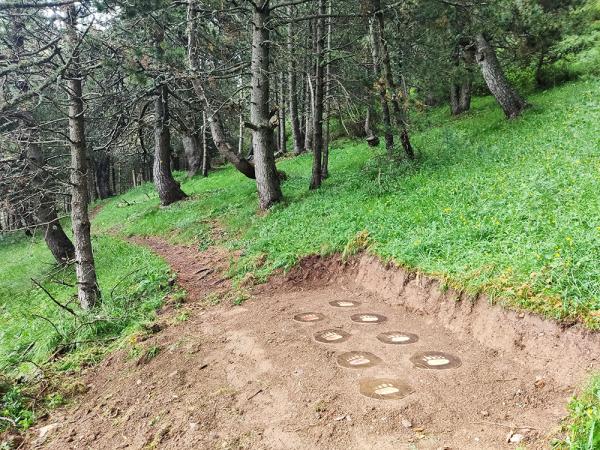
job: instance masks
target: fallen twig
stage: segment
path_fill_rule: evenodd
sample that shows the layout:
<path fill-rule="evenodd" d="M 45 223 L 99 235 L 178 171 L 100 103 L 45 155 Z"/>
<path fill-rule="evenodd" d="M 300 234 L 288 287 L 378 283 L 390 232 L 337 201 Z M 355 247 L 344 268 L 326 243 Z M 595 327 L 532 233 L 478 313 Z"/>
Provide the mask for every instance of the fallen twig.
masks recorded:
<path fill-rule="evenodd" d="M 259 394 L 263 392 L 263 389 L 259 389 L 259 390 L 254 393 L 254 394 L 247 398 L 248 401 L 252 399 L 258 395 Z"/>
<path fill-rule="evenodd" d="M 49 298 L 58 306 L 63 309 L 67 311 L 71 314 L 76 317 L 78 317 L 74 310 L 67 306 L 62 304 L 55 299 L 49 291 L 45 288 L 38 282 L 35 279 L 31 278 L 31 281 L 37 286 L 44 291 Z"/>

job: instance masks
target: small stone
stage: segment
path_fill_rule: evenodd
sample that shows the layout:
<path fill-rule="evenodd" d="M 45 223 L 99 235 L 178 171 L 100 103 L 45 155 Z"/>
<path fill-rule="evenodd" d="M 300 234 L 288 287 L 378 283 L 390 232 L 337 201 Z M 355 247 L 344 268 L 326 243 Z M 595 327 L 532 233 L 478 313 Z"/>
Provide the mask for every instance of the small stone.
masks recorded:
<path fill-rule="evenodd" d="M 514 433 L 507 441 L 513 444 L 517 444 L 523 440 L 526 437 L 519 433 Z"/>
<path fill-rule="evenodd" d="M 346 419 L 346 415 L 344 414 L 345 415 L 341 415 L 334 417 L 334 421 L 340 421 Z"/>
<path fill-rule="evenodd" d="M 191 431 L 195 431 L 199 428 L 199 424 L 195 422 L 190 422 L 189 425 L 189 427 Z"/>
<path fill-rule="evenodd" d="M 535 381 L 534 384 L 535 387 L 538 388 L 543 388 L 545 385 L 545 380 L 541 377 L 537 376 Z"/>
<path fill-rule="evenodd" d="M 415 430 L 413 431 L 419 432 L 423 432 L 425 429 L 422 427 L 417 427 L 413 429 Z"/>
<path fill-rule="evenodd" d="M 521 319 L 523 319 L 525 316 L 525 314 L 523 313 L 521 313 L 517 316 Z"/>
<path fill-rule="evenodd" d="M 41 444 L 45 442 L 48 437 L 48 435 L 61 426 L 61 424 L 57 423 L 54 423 L 50 424 L 40 428 L 38 432 L 38 437 L 36 442 L 37 444 Z"/>
<path fill-rule="evenodd" d="M 401 422 L 402 426 L 406 428 L 411 428 L 412 426 L 412 422 L 410 420 L 406 419 L 402 419 Z"/>
<path fill-rule="evenodd" d="M 480 412 L 481 416 L 483 417 L 487 417 L 489 416 L 489 412 L 485 410 L 484 410 Z"/>
<path fill-rule="evenodd" d="M 137 385 L 141 385 L 142 381 L 141 379 L 138 379 L 136 382 Z"/>

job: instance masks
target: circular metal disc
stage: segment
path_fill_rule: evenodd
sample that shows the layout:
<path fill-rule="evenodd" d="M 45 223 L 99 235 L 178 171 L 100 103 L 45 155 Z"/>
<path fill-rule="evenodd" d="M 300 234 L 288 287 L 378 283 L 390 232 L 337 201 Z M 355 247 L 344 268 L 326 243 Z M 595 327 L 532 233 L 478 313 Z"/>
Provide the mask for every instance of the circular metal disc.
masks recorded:
<path fill-rule="evenodd" d="M 388 318 L 380 314 L 370 313 L 361 313 L 359 314 L 355 314 L 351 316 L 351 320 L 358 323 L 373 324 L 384 323 Z"/>
<path fill-rule="evenodd" d="M 311 322 L 315 322 L 323 320 L 325 317 L 324 315 L 320 313 L 310 312 L 304 312 L 306 313 L 301 313 L 294 316 L 294 320 L 301 322 L 306 322 L 310 323 Z"/>
<path fill-rule="evenodd" d="M 364 352 L 352 351 L 350 352 L 346 352 L 341 354 L 337 357 L 337 361 L 340 366 L 345 368 L 358 369 L 372 367 L 383 362 L 380 358 L 369 352 Z"/>
<path fill-rule="evenodd" d="M 362 395 L 379 400 L 383 400 L 400 399 L 412 393 L 413 389 L 409 385 L 398 379 L 386 378 L 365 378 L 360 380 L 359 390 Z"/>
<path fill-rule="evenodd" d="M 344 342 L 348 340 L 351 336 L 350 334 L 342 330 L 336 329 L 326 329 L 328 330 L 323 330 L 316 333 L 314 335 L 315 340 L 322 343 L 331 344 L 335 344 Z"/>
<path fill-rule="evenodd" d="M 361 305 L 361 303 L 357 301 L 349 300 L 337 300 L 329 302 L 329 305 L 334 306 L 332 307 L 349 308 L 356 307 Z"/>
<path fill-rule="evenodd" d="M 391 331 L 387 332 L 381 333 L 376 338 L 383 343 L 397 345 L 409 344 L 417 342 L 419 338 L 416 334 L 399 331 Z"/>
<path fill-rule="evenodd" d="M 460 367 L 462 363 L 459 358 L 446 353 L 433 351 L 429 351 L 427 352 L 422 352 L 414 354 L 410 359 L 414 366 L 419 368 L 428 369 L 440 370 Z"/>

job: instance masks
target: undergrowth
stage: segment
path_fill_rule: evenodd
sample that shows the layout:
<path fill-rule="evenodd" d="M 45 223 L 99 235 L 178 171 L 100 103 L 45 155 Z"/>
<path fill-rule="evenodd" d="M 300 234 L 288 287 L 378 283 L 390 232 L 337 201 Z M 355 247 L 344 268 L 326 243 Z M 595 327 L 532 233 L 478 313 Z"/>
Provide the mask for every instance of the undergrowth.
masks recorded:
<path fill-rule="evenodd" d="M 44 410 L 62 405 L 72 394 L 80 392 L 81 386 L 70 376 L 98 361 L 125 336 L 129 335 L 151 320 L 170 289 L 170 271 L 166 263 L 148 251 L 111 236 L 96 236 L 93 240 L 100 284 L 103 293 L 102 302 L 93 312 L 87 313 L 78 308 L 75 293 L 75 278 L 72 268 L 60 268 L 53 265 L 51 257 L 41 240 L 16 239 L 9 245 L 0 245 L 0 280 L 0 374 L 0 415 L 4 418 L 0 423 L 0 430 L 12 426 L 21 429 L 27 429 Z M 34 284 L 32 279 L 45 288 L 48 294 Z M 65 307 L 58 306 L 49 296 Z"/>

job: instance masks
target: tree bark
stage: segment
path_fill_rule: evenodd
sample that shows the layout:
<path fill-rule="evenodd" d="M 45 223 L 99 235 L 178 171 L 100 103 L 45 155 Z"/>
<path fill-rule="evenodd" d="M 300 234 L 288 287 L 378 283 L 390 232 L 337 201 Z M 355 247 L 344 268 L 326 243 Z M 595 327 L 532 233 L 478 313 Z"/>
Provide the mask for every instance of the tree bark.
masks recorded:
<path fill-rule="evenodd" d="M 380 47 L 374 19 L 369 19 L 369 27 L 373 65 L 373 69 L 376 80 L 375 84 L 378 92 L 382 111 L 382 116 L 384 127 L 384 138 L 387 152 L 389 157 L 393 157 L 394 143 L 394 139 L 391 121 L 391 116 L 386 92 L 386 88 L 383 75 L 381 74 L 380 55 Z M 375 142 L 379 143 L 379 139 L 374 134 L 370 126 L 370 111 L 368 111 L 369 127 L 370 133 L 367 131 L 367 141 L 372 147 Z"/>
<path fill-rule="evenodd" d="M 279 152 L 283 153 L 287 153 L 286 118 L 286 106 L 284 84 L 284 76 L 282 71 L 279 78 L 279 82 L 278 123 L 278 130 Z"/>
<path fill-rule="evenodd" d="M 476 58 L 487 86 L 490 91 L 500 105 L 506 117 L 510 119 L 519 116 L 525 108 L 526 104 L 513 87 L 508 83 L 498 59 L 495 51 L 483 34 L 479 33 L 476 37 L 476 41 L 477 49 Z"/>
<path fill-rule="evenodd" d="M 391 61 L 385 35 L 385 21 L 383 13 L 381 9 L 380 0 L 372 0 L 372 4 L 375 17 L 378 23 L 378 27 L 379 41 L 381 49 L 383 69 L 385 77 L 386 86 L 390 96 L 395 122 L 400 131 L 400 136 L 403 148 L 406 154 L 409 159 L 414 159 L 414 151 L 411 145 L 407 126 L 406 113 L 404 106 L 400 105 L 397 94 L 391 66 Z"/>
<path fill-rule="evenodd" d="M 297 155 L 304 151 L 304 136 L 301 130 L 298 105 L 297 79 L 294 40 L 294 23 L 292 19 L 288 25 L 287 43 L 288 55 L 288 82 L 289 112 L 294 148 L 293 152 Z M 291 4 L 288 8 L 288 14 L 290 18 L 294 16 L 294 8 Z"/>
<path fill-rule="evenodd" d="M 97 194 L 100 199 L 105 199 L 110 197 L 113 195 L 110 184 L 110 170 L 111 166 L 110 161 L 110 157 L 102 151 L 96 158 L 94 163 L 95 177 L 97 190 Z"/>
<path fill-rule="evenodd" d="M 67 75 L 67 89 L 69 100 L 69 135 L 71 154 L 71 215 L 74 240 L 78 297 L 81 307 L 86 310 L 92 309 L 100 298 L 100 293 L 97 281 L 91 238 L 88 210 L 89 199 L 88 178 L 88 163 L 86 147 L 84 109 L 82 85 L 82 74 L 80 73 L 78 55 L 72 58 L 71 68 Z M 67 21 L 69 42 L 72 48 L 77 47 L 77 6 L 71 6 L 68 11 Z"/>
<path fill-rule="evenodd" d="M 188 176 L 192 177 L 198 174 L 202 167 L 203 158 L 201 144 L 198 134 L 192 131 L 182 137 L 182 142 L 188 166 Z"/>
<path fill-rule="evenodd" d="M 41 169 L 44 163 L 41 151 L 38 145 L 31 140 L 27 148 L 28 170 L 31 174 L 32 183 L 39 196 L 39 202 L 35 208 L 36 224 L 39 224 L 44 230 L 44 238 L 47 246 L 58 264 L 63 265 L 75 259 L 75 249 L 73 244 L 64 231 L 57 216 L 55 201 L 52 195 L 49 194 L 41 175 Z"/>
<path fill-rule="evenodd" d="M 331 95 L 331 50 L 332 28 L 332 0 L 328 0 L 327 13 L 327 29 L 325 55 L 325 74 L 324 97 L 325 118 L 326 122 L 325 127 L 325 134 L 322 161 L 322 179 L 326 179 L 329 175 L 328 165 L 329 159 L 330 131 Z"/>
<path fill-rule="evenodd" d="M 250 118 L 253 135 L 254 160 L 259 203 L 260 208 L 264 210 L 281 201 L 283 197 L 280 186 L 279 176 L 275 165 L 274 150 L 275 146 L 273 128 L 270 121 L 269 95 L 270 91 L 269 82 L 270 71 L 269 48 L 269 31 L 267 24 L 270 18 L 270 0 L 264 0 L 261 5 L 257 5 L 253 8 L 252 25 L 251 83 Z"/>
<path fill-rule="evenodd" d="M 324 141 L 323 136 L 324 83 L 324 73 L 323 73 L 325 29 L 324 19 L 325 11 L 325 0 L 319 0 L 319 17 L 317 20 L 316 31 L 315 74 L 313 130 L 314 135 L 313 142 L 314 149 L 312 173 L 312 177 L 310 185 L 310 189 L 315 189 L 319 188 L 322 182 L 322 158 Z"/>
<path fill-rule="evenodd" d="M 314 111 L 312 110 L 313 98 L 311 74 L 313 70 L 313 63 L 311 55 L 315 52 L 308 52 L 305 56 L 305 86 L 304 119 L 304 150 L 308 152 L 313 150 L 313 137 L 314 137 L 312 128 Z M 314 29 L 313 22 L 309 20 L 308 25 L 308 34 L 306 40 L 306 46 L 310 45 L 312 49 L 314 39 L 313 38 Z"/>
<path fill-rule="evenodd" d="M 208 153 L 208 149 L 206 135 L 206 114 L 203 110 L 202 115 L 202 176 L 207 178 L 210 167 L 210 158 Z"/>
<path fill-rule="evenodd" d="M 168 89 L 165 83 L 157 86 L 154 103 L 154 113 L 155 119 L 154 128 L 155 148 L 153 170 L 153 177 L 155 186 L 157 190 L 161 205 L 166 206 L 188 197 L 181 189 L 179 184 L 174 178 L 171 171 L 171 153 L 169 119 L 168 98 Z"/>

